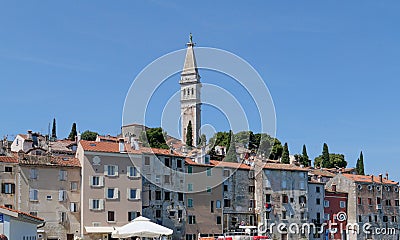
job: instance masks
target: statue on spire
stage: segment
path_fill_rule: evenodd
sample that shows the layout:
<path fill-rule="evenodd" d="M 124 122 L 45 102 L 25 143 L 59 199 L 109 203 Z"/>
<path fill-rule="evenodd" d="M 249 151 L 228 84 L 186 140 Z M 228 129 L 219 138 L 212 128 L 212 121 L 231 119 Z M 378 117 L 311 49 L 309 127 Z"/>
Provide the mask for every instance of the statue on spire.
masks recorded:
<path fill-rule="evenodd" d="M 193 41 L 192 37 L 192 33 L 190 33 L 189 38 L 190 41 L 188 42 L 193 43 L 192 39 Z"/>

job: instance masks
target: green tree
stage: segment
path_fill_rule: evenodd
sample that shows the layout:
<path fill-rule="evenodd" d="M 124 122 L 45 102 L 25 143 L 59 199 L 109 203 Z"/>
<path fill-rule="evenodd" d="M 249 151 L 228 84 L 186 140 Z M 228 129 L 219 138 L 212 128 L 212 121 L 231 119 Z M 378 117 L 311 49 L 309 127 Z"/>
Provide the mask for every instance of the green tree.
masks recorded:
<path fill-rule="evenodd" d="M 365 175 L 364 167 L 363 154 L 361 150 L 360 155 L 360 156 L 357 161 L 356 167 L 356 171 L 358 175 Z"/>
<path fill-rule="evenodd" d="M 190 120 L 187 126 L 186 140 L 186 144 L 188 147 L 192 147 L 193 145 L 193 133 L 192 124 Z"/>
<path fill-rule="evenodd" d="M 231 142 L 230 140 L 228 147 L 227 145 L 227 149 L 226 158 L 225 156 L 224 161 L 229 162 L 238 162 L 238 156 L 236 150 L 236 146 L 235 139 L 234 135 L 232 131 L 229 132 Z"/>
<path fill-rule="evenodd" d="M 166 143 L 164 135 L 165 133 L 160 126 L 159 128 L 150 128 L 140 134 L 139 139 L 143 144 L 143 146 L 147 147 L 156 148 L 169 149 L 169 147 Z"/>
<path fill-rule="evenodd" d="M 327 168 L 333 167 L 331 165 L 329 151 L 328 147 L 326 143 L 325 142 L 323 146 L 322 157 L 322 167 Z"/>
<path fill-rule="evenodd" d="M 303 146 L 302 155 L 300 157 L 300 163 L 305 166 L 309 166 L 309 159 L 306 148 L 306 147 L 305 143 Z"/>
<path fill-rule="evenodd" d="M 201 147 L 205 147 L 207 144 L 207 139 L 205 134 L 201 134 L 200 139 L 200 145 Z"/>
<path fill-rule="evenodd" d="M 81 139 L 84 140 L 91 141 L 95 141 L 97 137 L 98 133 L 96 132 L 91 131 L 87 130 L 81 134 Z"/>
<path fill-rule="evenodd" d="M 283 151 L 281 159 L 281 163 L 288 164 L 290 164 L 290 160 L 289 153 L 288 145 L 286 142 L 283 147 Z"/>
<path fill-rule="evenodd" d="M 323 159 L 323 155 L 319 155 L 319 156 L 315 158 L 314 162 L 314 166 L 317 167 L 332 168 L 345 168 L 347 165 L 347 161 L 345 160 L 345 156 L 342 154 L 329 153 L 329 162 L 325 165 L 322 164 L 324 160 Z"/>
<path fill-rule="evenodd" d="M 68 139 L 72 141 L 74 141 L 76 136 L 77 136 L 76 123 L 73 123 L 70 134 L 69 133 Z"/>
<path fill-rule="evenodd" d="M 53 119 L 52 132 L 51 137 L 52 141 L 55 141 L 57 139 L 56 128 L 56 120 L 54 117 Z"/>

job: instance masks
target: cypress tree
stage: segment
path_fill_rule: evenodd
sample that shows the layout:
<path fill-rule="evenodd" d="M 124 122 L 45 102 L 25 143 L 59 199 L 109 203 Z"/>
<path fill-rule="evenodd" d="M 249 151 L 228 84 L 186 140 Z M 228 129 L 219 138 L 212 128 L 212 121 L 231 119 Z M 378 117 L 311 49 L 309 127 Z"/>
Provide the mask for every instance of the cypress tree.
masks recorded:
<path fill-rule="evenodd" d="M 226 156 L 224 160 L 224 161 L 229 162 L 238 162 L 238 158 L 236 150 L 236 145 L 234 140 L 234 136 L 232 130 L 230 130 L 229 134 L 230 140 L 228 145 L 227 146 L 227 151 Z"/>
<path fill-rule="evenodd" d="M 363 154 L 361 150 L 360 156 L 357 161 L 356 167 L 356 171 L 358 175 L 365 175 L 364 167 Z"/>
<path fill-rule="evenodd" d="M 56 130 L 56 120 L 54 117 L 53 120 L 52 131 L 51 138 L 53 141 L 57 139 Z"/>
<path fill-rule="evenodd" d="M 301 164 L 305 166 L 309 166 L 309 159 L 306 148 L 306 146 L 304 143 L 303 147 L 301 159 Z"/>
<path fill-rule="evenodd" d="M 328 147 L 326 143 L 325 142 L 323 146 L 322 157 L 322 167 L 325 168 L 330 168 L 331 166 L 329 152 Z"/>
<path fill-rule="evenodd" d="M 282 155 L 281 162 L 285 164 L 290 164 L 290 159 L 289 154 L 288 145 L 286 142 L 283 147 L 283 151 Z"/>
<path fill-rule="evenodd" d="M 70 134 L 69 133 L 68 139 L 72 141 L 74 141 L 76 136 L 77 136 L 76 123 L 73 123 Z"/>
<path fill-rule="evenodd" d="M 190 120 L 187 127 L 186 140 L 186 145 L 190 147 L 194 146 L 193 145 L 193 135 L 192 124 Z"/>

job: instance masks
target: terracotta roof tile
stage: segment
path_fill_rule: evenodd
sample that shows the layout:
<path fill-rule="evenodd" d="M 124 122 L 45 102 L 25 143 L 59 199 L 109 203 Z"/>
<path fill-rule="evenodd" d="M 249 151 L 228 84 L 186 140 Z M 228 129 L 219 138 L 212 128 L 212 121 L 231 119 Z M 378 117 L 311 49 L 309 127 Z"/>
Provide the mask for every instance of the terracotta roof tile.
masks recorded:
<path fill-rule="evenodd" d="M 19 159 L 19 163 L 22 165 L 27 165 L 48 166 L 53 166 L 72 167 L 81 167 L 79 159 L 71 157 L 54 156 L 48 157 L 50 156 L 33 156 L 25 155 L 24 157 Z"/>
<path fill-rule="evenodd" d="M 376 176 L 370 175 L 364 175 L 346 174 L 341 174 L 346 178 L 356 182 L 376 183 L 380 183 L 380 178 Z M 382 177 L 382 182 L 385 184 L 391 184 L 398 185 L 398 182 L 394 182 L 394 181 L 383 178 Z"/>
<path fill-rule="evenodd" d="M 308 170 L 307 168 L 303 168 L 292 164 L 272 163 L 265 163 L 263 167 L 265 169 L 279 170 L 296 171 L 303 171 L 307 172 Z"/>
<path fill-rule="evenodd" d="M 4 206 L 0 206 L 0 208 L 4 209 L 20 214 L 36 219 L 43 222 L 45 220 L 41 218 L 40 218 L 36 216 L 34 216 L 25 212 L 20 211 L 15 209 L 8 208 Z"/>
<path fill-rule="evenodd" d="M 9 163 L 18 163 L 18 161 L 17 157 L 13 156 L 12 157 L 8 156 L 0 156 L 0 162 Z"/>

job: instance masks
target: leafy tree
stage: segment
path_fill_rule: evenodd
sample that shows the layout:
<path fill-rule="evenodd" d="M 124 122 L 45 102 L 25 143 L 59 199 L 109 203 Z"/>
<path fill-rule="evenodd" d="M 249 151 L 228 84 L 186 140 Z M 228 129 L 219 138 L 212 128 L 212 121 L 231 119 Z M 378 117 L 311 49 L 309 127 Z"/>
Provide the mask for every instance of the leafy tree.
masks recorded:
<path fill-rule="evenodd" d="M 259 143 L 259 140 L 257 143 L 257 140 L 253 132 L 251 131 L 243 131 L 236 133 L 234 136 L 236 144 L 243 146 L 250 150 L 254 150 L 258 147 Z"/>
<path fill-rule="evenodd" d="M 360 156 L 357 161 L 356 167 L 356 171 L 358 175 L 365 175 L 364 168 L 363 154 L 361 150 L 360 155 Z"/>
<path fill-rule="evenodd" d="M 207 143 L 207 139 L 205 134 L 201 134 L 200 139 L 200 146 L 205 147 Z"/>
<path fill-rule="evenodd" d="M 290 159 L 289 154 L 288 145 L 286 142 L 283 147 L 283 151 L 281 159 L 281 163 L 288 164 L 290 164 Z"/>
<path fill-rule="evenodd" d="M 164 136 L 165 132 L 163 131 L 161 127 L 157 127 L 159 128 L 150 128 L 145 131 L 143 131 L 139 137 L 139 139 L 143 144 L 143 146 L 148 147 L 156 148 L 169 149 L 169 147 L 166 143 Z"/>
<path fill-rule="evenodd" d="M 81 134 L 81 139 L 84 140 L 91 141 L 95 141 L 97 137 L 98 133 L 96 132 L 91 131 L 87 130 Z"/>
<path fill-rule="evenodd" d="M 72 141 L 74 141 L 76 136 L 77 136 L 76 123 L 73 123 L 70 134 L 69 133 L 68 139 Z"/>
<path fill-rule="evenodd" d="M 188 147 L 192 147 L 193 145 L 193 133 L 192 124 L 190 120 L 187 126 L 186 140 L 186 144 Z"/>
<path fill-rule="evenodd" d="M 227 148 L 225 149 L 229 149 L 230 136 L 230 132 L 217 132 L 214 136 L 210 138 L 209 143 L 212 147 L 209 152 L 210 155 L 215 155 L 215 146 L 223 146 Z"/>
<path fill-rule="evenodd" d="M 324 160 L 323 159 L 323 155 L 319 155 L 319 156 L 315 158 L 314 162 L 314 166 L 316 167 L 321 166 L 325 168 L 336 168 L 334 167 L 341 168 L 345 168 L 347 165 L 347 161 L 345 160 L 345 156 L 342 154 L 329 153 L 329 161 L 325 166 L 322 164 Z"/>
<path fill-rule="evenodd" d="M 305 166 L 309 166 L 309 159 L 306 148 L 306 145 L 303 145 L 302 155 L 300 157 L 300 163 Z"/>
<path fill-rule="evenodd" d="M 56 129 L 56 120 L 57 119 L 53 118 L 53 121 L 52 130 L 51 138 L 54 142 L 57 138 Z"/>

